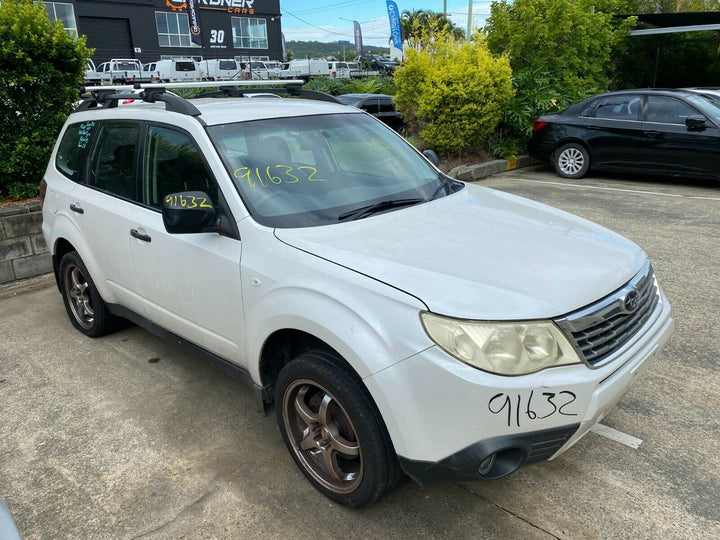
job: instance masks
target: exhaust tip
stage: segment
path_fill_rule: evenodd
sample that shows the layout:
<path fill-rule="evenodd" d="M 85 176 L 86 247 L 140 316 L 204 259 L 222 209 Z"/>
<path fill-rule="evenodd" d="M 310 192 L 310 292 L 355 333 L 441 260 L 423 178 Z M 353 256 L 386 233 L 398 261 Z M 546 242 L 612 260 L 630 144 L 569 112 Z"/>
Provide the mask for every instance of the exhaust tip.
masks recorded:
<path fill-rule="evenodd" d="M 519 448 L 508 448 L 496 452 L 487 457 L 480 463 L 477 473 L 479 478 L 488 480 L 501 478 L 510 474 L 517 470 L 524 462 L 526 458 L 526 452 Z"/>

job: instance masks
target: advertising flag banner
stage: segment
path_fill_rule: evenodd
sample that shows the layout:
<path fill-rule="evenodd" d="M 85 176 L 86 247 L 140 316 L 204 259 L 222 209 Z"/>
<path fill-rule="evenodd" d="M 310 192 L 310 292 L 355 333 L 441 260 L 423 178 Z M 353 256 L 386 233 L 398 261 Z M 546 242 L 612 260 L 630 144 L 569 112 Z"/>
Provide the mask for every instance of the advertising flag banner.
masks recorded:
<path fill-rule="evenodd" d="M 283 62 L 287 62 L 288 61 L 286 45 L 286 41 L 285 38 L 284 33 L 281 33 L 282 52 Z"/>
<path fill-rule="evenodd" d="M 199 46 L 203 46 L 203 38 L 201 32 L 200 7 L 199 0 L 188 0 L 188 12 L 190 27 L 191 41 Z"/>
<path fill-rule="evenodd" d="M 357 56 L 362 56 L 363 52 L 362 34 L 360 25 L 357 21 L 353 21 L 354 28 L 355 48 Z"/>
<path fill-rule="evenodd" d="M 400 16 L 396 2 L 389 0 L 386 2 L 390 25 L 392 43 L 394 47 L 402 51 L 402 38 L 400 22 Z"/>

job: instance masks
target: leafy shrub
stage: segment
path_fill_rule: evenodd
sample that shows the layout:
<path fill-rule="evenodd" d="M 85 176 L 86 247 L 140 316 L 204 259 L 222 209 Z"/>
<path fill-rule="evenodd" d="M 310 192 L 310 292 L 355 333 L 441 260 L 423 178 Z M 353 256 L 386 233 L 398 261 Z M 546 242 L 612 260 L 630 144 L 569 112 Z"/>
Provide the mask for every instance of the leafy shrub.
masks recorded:
<path fill-rule="evenodd" d="M 11 186 L 16 197 L 29 195 L 27 185 L 37 186 L 41 179 L 58 133 L 78 96 L 78 88 L 82 83 L 86 62 L 92 52 L 85 46 L 85 37 L 75 38 L 68 35 L 59 21 L 50 22 L 44 7 L 41 3 L 34 4 L 31 0 L 3 0 L 0 6 L 0 126 L 0 197 L 9 196 Z"/>
<path fill-rule="evenodd" d="M 553 76 L 549 73 L 540 69 L 529 68 L 517 73 L 512 82 L 516 92 L 508 107 L 504 120 L 504 125 L 509 132 L 520 137 L 527 137 L 531 135 L 534 121 L 540 115 L 560 111 L 573 103 L 577 98 L 586 96 L 577 96 L 564 87 L 558 87 Z"/>
<path fill-rule="evenodd" d="M 460 152 L 477 146 L 484 142 L 497 126 L 513 94 L 509 61 L 504 57 L 496 58 L 490 53 L 482 39 L 478 35 L 472 41 L 459 43 L 449 36 L 438 38 L 430 47 L 418 50 L 407 48 L 405 64 L 395 72 L 396 103 L 411 131 L 419 133 L 429 147 L 441 152 Z"/>
<path fill-rule="evenodd" d="M 614 19 L 613 15 L 621 4 L 620 0 L 501 0 L 491 4 L 491 15 L 484 29 L 489 47 L 494 54 L 507 54 L 512 67 L 516 92 L 505 119 L 505 128 L 518 138 L 530 135 L 533 121 L 541 114 L 561 109 L 592 94 L 604 91 L 611 85 L 615 64 L 612 56 L 627 48 L 627 34 L 635 24 L 635 17 L 624 20 Z"/>
<path fill-rule="evenodd" d="M 326 77 L 316 77 L 304 85 L 304 88 L 308 89 L 321 91 L 333 95 L 338 95 L 350 93 L 374 93 L 391 95 L 395 94 L 395 86 L 392 77 L 382 76 L 378 77 L 369 77 L 358 79 L 333 79 Z"/>

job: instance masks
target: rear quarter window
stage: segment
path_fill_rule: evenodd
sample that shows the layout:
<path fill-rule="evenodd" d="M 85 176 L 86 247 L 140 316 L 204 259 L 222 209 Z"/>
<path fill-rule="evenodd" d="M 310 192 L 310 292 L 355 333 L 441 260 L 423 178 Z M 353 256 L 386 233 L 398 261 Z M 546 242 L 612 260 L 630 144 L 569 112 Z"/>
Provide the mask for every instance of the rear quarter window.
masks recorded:
<path fill-rule="evenodd" d="M 83 162 L 86 149 L 96 123 L 91 121 L 71 125 L 67 128 L 59 145 L 55 161 L 55 165 L 58 171 L 75 182 L 79 182 Z"/>

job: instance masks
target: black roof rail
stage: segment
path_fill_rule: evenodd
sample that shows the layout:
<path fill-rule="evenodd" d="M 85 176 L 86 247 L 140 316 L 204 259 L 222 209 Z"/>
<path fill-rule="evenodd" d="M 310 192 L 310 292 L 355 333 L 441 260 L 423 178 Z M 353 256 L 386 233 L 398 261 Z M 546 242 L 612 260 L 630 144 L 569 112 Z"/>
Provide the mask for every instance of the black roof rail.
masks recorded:
<path fill-rule="evenodd" d="M 191 103 L 187 100 L 175 94 L 166 91 L 165 88 L 145 88 L 141 94 L 143 101 L 153 103 L 160 101 L 166 103 L 166 110 L 192 116 L 200 116 L 201 112 Z"/>
<path fill-rule="evenodd" d="M 341 104 L 341 102 L 333 96 L 320 91 L 303 89 L 301 80 L 292 80 L 284 83 L 280 81 L 267 82 L 263 84 L 279 84 L 283 87 L 253 88 L 242 89 L 242 86 L 252 85 L 252 81 L 214 83 L 210 82 L 198 83 L 146 84 L 137 83 L 133 86 L 126 85 L 110 86 L 80 87 L 81 96 L 89 92 L 90 96 L 83 100 L 74 112 L 86 111 L 96 108 L 117 108 L 119 100 L 138 99 L 148 103 L 164 102 L 168 111 L 196 117 L 202 113 L 188 100 L 166 90 L 169 88 L 220 87 L 220 90 L 204 93 L 196 97 L 242 97 L 248 94 L 262 93 L 283 94 L 296 97 L 304 97 L 315 100 Z M 120 90 L 139 90 L 139 93 L 119 93 Z"/>
<path fill-rule="evenodd" d="M 194 105 L 187 100 L 175 94 L 166 91 L 166 88 L 162 87 L 142 88 L 141 84 L 135 84 L 134 89 L 143 89 L 139 94 L 118 93 L 117 88 L 111 87 L 90 90 L 90 97 L 84 99 L 76 109 L 75 112 L 85 111 L 95 108 L 116 108 L 118 105 L 118 100 L 133 99 L 138 99 L 148 103 L 163 102 L 166 104 L 166 110 L 192 116 L 198 116 L 202 114 Z M 81 95 L 85 93 L 85 88 L 80 88 Z"/>

